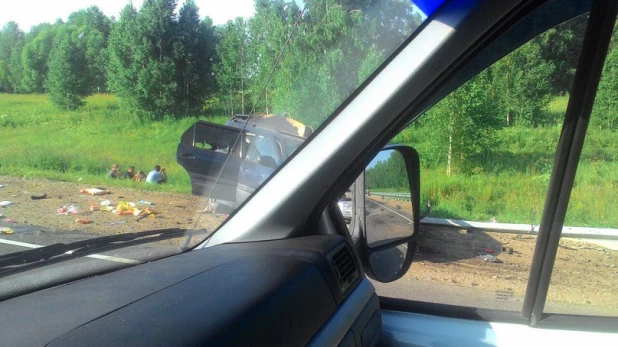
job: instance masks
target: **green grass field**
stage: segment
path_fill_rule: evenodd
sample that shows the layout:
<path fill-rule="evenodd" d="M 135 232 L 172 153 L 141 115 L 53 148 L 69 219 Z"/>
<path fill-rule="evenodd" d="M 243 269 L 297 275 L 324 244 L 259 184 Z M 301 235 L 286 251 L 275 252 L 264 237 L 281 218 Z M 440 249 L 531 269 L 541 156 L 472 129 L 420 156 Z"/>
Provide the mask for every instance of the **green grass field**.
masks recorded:
<path fill-rule="evenodd" d="M 181 135 L 198 118 L 187 118 L 180 120 L 149 121 L 145 122 L 119 108 L 118 100 L 114 95 L 100 94 L 89 97 L 86 101 L 86 106 L 78 111 L 65 111 L 55 108 L 45 95 L 14 95 L 0 94 L 0 174 L 13 176 L 38 177 L 95 185 L 128 186 L 145 189 L 189 193 L 191 188 L 189 177 L 185 170 L 176 163 L 176 148 Z M 113 162 L 119 164 L 123 172 L 130 164 L 147 173 L 156 164 L 166 167 L 169 183 L 164 185 L 147 185 L 137 182 L 105 179 L 106 174 Z M 226 121 L 223 116 L 211 120 L 220 123 Z"/>
<path fill-rule="evenodd" d="M 120 186 L 144 189 L 187 193 L 191 191 L 189 175 L 175 162 L 176 148 L 181 135 L 197 118 L 144 122 L 119 107 L 117 98 L 112 95 L 101 94 L 88 97 L 86 107 L 73 112 L 59 110 L 50 103 L 45 95 L 14 95 L 0 94 L 0 175 L 46 178 L 92 185 Z M 541 216 L 560 128 L 554 126 L 534 128 L 512 127 L 499 130 L 500 145 L 492 156 L 487 157 L 470 173 L 447 176 L 445 167 L 424 165 L 421 173 L 422 201 L 431 200 L 433 205 L 432 216 L 484 221 L 494 218 L 501 222 L 524 223 L 539 223 Z M 567 225 L 581 226 L 618 227 L 618 215 L 615 211 L 618 204 L 618 134 L 591 128 L 587 137 L 566 221 Z M 156 163 L 166 167 L 170 182 L 161 186 L 122 180 L 108 180 L 105 176 L 113 162 L 119 164 L 124 172 L 130 164 L 148 173 Z M 567 98 L 558 98 L 550 104 L 549 112 L 562 113 L 566 107 Z M 411 138 L 417 135 L 420 142 L 410 144 L 419 149 L 422 160 L 428 139 L 423 139 L 421 134 L 411 134 Z M 223 123 L 225 116 L 207 120 Z"/>

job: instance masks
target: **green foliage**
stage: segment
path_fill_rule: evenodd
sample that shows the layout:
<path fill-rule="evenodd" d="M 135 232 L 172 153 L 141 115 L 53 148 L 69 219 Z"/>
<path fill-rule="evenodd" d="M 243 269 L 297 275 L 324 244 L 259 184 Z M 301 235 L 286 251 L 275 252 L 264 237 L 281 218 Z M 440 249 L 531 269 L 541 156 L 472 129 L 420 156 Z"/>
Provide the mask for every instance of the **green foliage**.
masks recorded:
<path fill-rule="evenodd" d="M 614 33 L 605 62 L 601 79 L 596 97 L 591 120 L 593 125 L 601 129 L 615 130 L 618 122 L 618 102 L 616 96 L 618 89 L 618 35 L 616 35 L 618 30 L 614 27 Z"/>
<path fill-rule="evenodd" d="M 13 93 L 21 91 L 21 81 L 23 68 L 21 64 L 21 54 L 24 44 L 24 33 L 15 22 L 9 22 L 4 26 L 0 32 L 0 92 L 9 92 Z"/>
<path fill-rule="evenodd" d="M 88 74 L 87 65 L 84 52 L 82 46 L 75 41 L 80 37 L 74 35 L 70 28 L 65 26 L 60 28 L 55 36 L 52 50 L 50 54 L 49 67 L 49 74 L 46 83 L 46 87 L 49 91 L 49 98 L 58 106 L 70 110 L 74 110 L 84 105 L 83 98 L 90 94 L 88 86 Z"/>
<path fill-rule="evenodd" d="M 422 121 L 423 130 L 427 132 L 432 140 L 432 146 L 425 152 L 430 162 L 436 163 L 441 162 L 447 164 L 447 175 L 454 171 L 468 172 L 473 166 L 472 159 L 487 155 L 497 142 L 495 132 L 500 126 L 497 117 L 497 106 L 495 101 L 495 88 L 490 81 L 490 77 L 487 72 L 483 72 L 460 87 L 427 112 Z"/>
<path fill-rule="evenodd" d="M 249 57 L 250 52 L 248 30 L 248 24 L 242 17 L 238 17 L 235 21 L 230 20 L 218 30 L 219 39 L 216 47 L 218 60 L 214 68 L 217 78 L 217 83 L 220 89 L 220 93 L 225 101 L 226 113 L 231 116 L 236 113 L 244 114 L 250 110 L 244 108 L 249 105 L 248 91 L 251 61 Z"/>
<path fill-rule="evenodd" d="M 73 28 L 74 32 L 77 37 L 76 41 L 81 47 L 84 53 L 86 62 L 88 69 L 88 88 L 91 93 L 94 93 L 107 91 L 107 82 L 105 68 L 108 59 L 107 50 L 108 40 L 111 28 L 111 22 L 101 11 L 98 7 L 93 6 L 87 9 L 75 12 L 70 15 L 67 24 Z"/>
<path fill-rule="evenodd" d="M 214 28 L 210 19 L 200 22 L 198 8 L 193 0 L 187 0 L 180 10 L 178 24 L 178 41 L 175 47 L 175 54 L 178 85 L 178 92 L 177 101 L 184 114 L 195 114 L 200 112 L 203 106 L 205 98 L 209 90 L 209 86 L 212 82 L 212 58 L 214 54 Z"/>
<path fill-rule="evenodd" d="M 76 111 L 67 112 L 60 110 L 43 94 L 25 95 L 0 94 L 0 137 L 2 141 L 0 148 L 0 175 L 41 177 L 81 183 L 86 185 L 127 186 L 142 189 L 150 189 L 190 193 L 191 187 L 189 176 L 183 168 L 176 163 L 176 150 L 181 134 L 198 119 L 190 117 L 179 120 L 143 121 L 120 107 L 118 97 L 107 94 L 96 94 L 85 99 L 85 106 Z M 117 163 L 124 169 L 131 165 L 148 172 L 156 163 L 166 167 L 170 182 L 164 185 L 146 185 L 136 182 L 106 180 L 105 176 L 112 163 Z M 201 118 L 218 123 L 225 123 L 226 117 Z"/>
<path fill-rule="evenodd" d="M 366 189 L 377 190 L 390 189 L 409 191 L 408 175 L 404 160 L 402 156 L 399 152 L 392 150 L 387 159 L 382 161 L 378 161 L 373 167 L 366 170 L 365 173 L 365 183 Z"/>
<path fill-rule="evenodd" d="M 108 49 L 109 59 L 107 71 L 110 90 L 117 94 L 122 100 L 124 106 L 145 118 L 162 119 L 167 116 L 177 116 L 200 112 L 213 82 L 212 75 L 212 64 L 215 44 L 211 20 L 199 21 L 197 7 L 193 1 L 186 2 L 181 9 L 179 18 L 175 12 L 176 0 L 147 0 L 143 5 L 139 12 L 129 4 L 122 10 L 118 21 L 111 32 Z"/>
<path fill-rule="evenodd" d="M 543 59 L 542 54 L 543 47 L 540 43 L 540 39 L 532 40 L 500 60 L 487 70 L 490 75 L 495 97 L 499 101 L 500 113 L 506 118 L 503 124 L 510 125 L 516 123 L 524 123 L 533 127 L 539 125 L 553 122 L 542 117 L 546 115 L 546 108 L 552 97 L 553 86 L 551 77 L 556 69 L 552 61 Z M 547 33 L 540 36 L 542 38 L 548 36 Z"/>
<path fill-rule="evenodd" d="M 45 91 L 45 84 L 48 73 L 48 64 L 49 58 L 53 45 L 53 41 L 56 34 L 57 27 L 45 23 L 31 29 L 26 38 L 26 42 L 22 54 L 23 76 L 22 83 L 24 91 L 28 93 L 41 93 Z"/>

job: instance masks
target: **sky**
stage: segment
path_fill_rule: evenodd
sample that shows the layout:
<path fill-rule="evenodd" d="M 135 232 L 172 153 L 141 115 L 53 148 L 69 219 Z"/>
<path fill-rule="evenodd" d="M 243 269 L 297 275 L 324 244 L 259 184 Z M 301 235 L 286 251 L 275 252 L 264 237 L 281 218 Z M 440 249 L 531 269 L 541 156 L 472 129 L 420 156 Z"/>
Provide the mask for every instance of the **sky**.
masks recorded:
<path fill-rule="evenodd" d="M 374 158 L 367 167 L 369 170 L 369 168 L 373 168 L 377 163 L 381 161 L 385 161 L 389 159 L 390 155 L 395 151 L 391 150 L 388 150 L 384 151 L 380 151 Z"/>
<path fill-rule="evenodd" d="M 10 21 L 16 21 L 22 30 L 27 31 L 34 25 L 46 22 L 53 23 L 58 18 L 62 18 L 64 22 L 72 12 L 95 5 L 109 17 L 113 16 L 117 18 L 121 10 L 131 0 L 0 0 L 0 28 Z M 215 25 L 223 24 L 229 20 L 239 16 L 248 17 L 254 13 L 254 0 L 194 0 L 200 10 L 200 18 L 207 16 L 212 18 Z M 133 5 L 137 8 L 141 7 L 143 0 L 132 0 Z M 185 0 L 178 0 L 179 8 Z"/>

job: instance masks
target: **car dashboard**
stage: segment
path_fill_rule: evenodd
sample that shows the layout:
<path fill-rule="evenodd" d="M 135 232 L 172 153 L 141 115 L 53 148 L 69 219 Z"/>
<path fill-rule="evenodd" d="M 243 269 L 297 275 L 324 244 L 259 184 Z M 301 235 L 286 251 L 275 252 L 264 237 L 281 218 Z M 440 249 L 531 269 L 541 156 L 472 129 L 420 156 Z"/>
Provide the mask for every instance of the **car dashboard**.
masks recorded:
<path fill-rule="evenodd" d="M 281 345 L 320 345 L 365 346 L 377 344 L 382 326 L 378 300 L 373 287 L 363 275 L 360 263 L 347 240 L 340 236 L 324 235 L 284 240 L 219 245 L 174 256 L 106 274 L 95 276 L 13 298 L 0 303 L 0 346 L 30 345 L 66 346 L 71 345 Z"/>

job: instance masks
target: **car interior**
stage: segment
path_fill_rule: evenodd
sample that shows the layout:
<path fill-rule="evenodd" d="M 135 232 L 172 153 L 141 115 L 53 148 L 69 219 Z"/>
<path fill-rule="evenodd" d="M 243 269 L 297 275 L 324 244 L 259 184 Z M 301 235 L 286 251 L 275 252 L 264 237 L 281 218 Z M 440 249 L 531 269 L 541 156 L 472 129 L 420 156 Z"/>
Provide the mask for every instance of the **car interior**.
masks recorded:
<path fill-rule="evenodd" d="M 50 277 L 46 286 L 16 293 L 0 302 L 0 346 L 35 345 L 63 346 L 136 345 L 278 346 L 477 345 L 539 343 L 539 331 L 524 337 L 521 330 L 529 327 L 516 320 L 492 318 L 506 323 L 490 326 L 486 318 L 468 310 L 453 318 L 441 317 L 434 312 L 420 310 L 417 314 L 399 312 L 393 302 L 381 301 L 370 279 L 387 283 L 400 277 L 409 269 L 415 253 L 421 209 L 419 199 L 418 154 L 404 148 L 399 149 L 406 160 L 411 191 L 415 193 L 413 234 L 368 247 L 366 234 L 371 232 L 358 212 L 347 225 L 336 203 L 352 186 L 357 196 L 364 196 L 364 189 L 357 180 L 367 165 L 397 132 L 421 115 L 424 111 L 479 71 L 547 28 L 590 10 L 592 1 L 551 1 L 492 0 L 488 1 L 446 1 L 413 37 L 398 49 L 291 157 L 202 244 L 188 252 L 137 265 L 125 265 L 102 273 L 97 269 L 71 277 L 52 278 L 52 274 L 38 273 Z M 382 275 L 374 255 L 407 244 L 407 248 L 395 255 L 402 260 L 394 274 Z M 572 335 L 549 329 L 553 341 L 567 342 Z M 510 331 L 510 343 L 487 332 L 502 328 Z M 352 196 L 356 211 L 364 211 L 364 204 Z M 55 264 L 60 272 L 68 264 Z M 594 332 L 581 339 L 594 339 Z"/>

